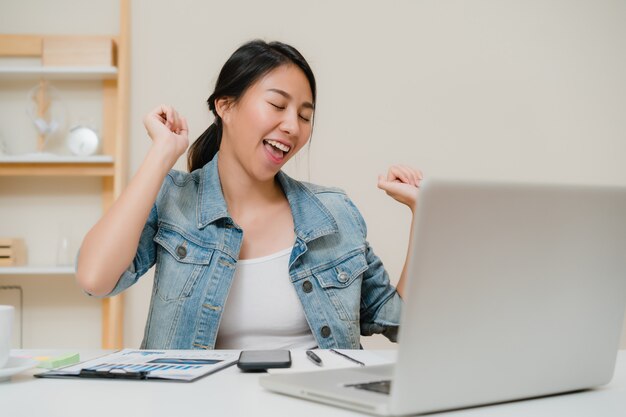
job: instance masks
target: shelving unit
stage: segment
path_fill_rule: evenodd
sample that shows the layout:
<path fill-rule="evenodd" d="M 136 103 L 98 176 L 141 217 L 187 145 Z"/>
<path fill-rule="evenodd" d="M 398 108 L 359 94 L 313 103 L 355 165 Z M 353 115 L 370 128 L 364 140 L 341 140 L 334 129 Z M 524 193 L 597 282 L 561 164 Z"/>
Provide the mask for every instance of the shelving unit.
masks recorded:
<path fill-rule="evenodd" d="M 26 65 L 0 66 L 0 80 L 65 80 L 76 82 L 97 80 L 102 82 L 102 155 L 85 158 L 36 154 L 16 156 L 0 156 L 0 177 L 40 177 L 44 176 L 89 177 L 102 177 L 101 197 L 103 210 L 107 210 L 124 188 L 127 176 L 127 145 L 129 105 L 130 11 L 130 0 L 120 0 L 120 33 L 116 36 L 99 36 L 113 46 L 113 65 L 92 65 L 87 58 L 84 64 L 61 65 L 45 65 L 46 43 L 52 41 L 58 42 L 60 36 L 0 34 L 0 57 L 16 58 L 41 59 L 40 65 Z M 123 296 L 103 299 L 102 310 L 102 348 L 114 349 L 123 347 Z M 71 275 L 75 274 L 74 267 L 27 266 L 0 267 L 0 275 L 37 275 L 48 276 Z M 71 56 L 73 46 L 82 43 L 88 45 L 96 37 L 92 36 L 64 36 L 74 43 L 60 53 Z"/>

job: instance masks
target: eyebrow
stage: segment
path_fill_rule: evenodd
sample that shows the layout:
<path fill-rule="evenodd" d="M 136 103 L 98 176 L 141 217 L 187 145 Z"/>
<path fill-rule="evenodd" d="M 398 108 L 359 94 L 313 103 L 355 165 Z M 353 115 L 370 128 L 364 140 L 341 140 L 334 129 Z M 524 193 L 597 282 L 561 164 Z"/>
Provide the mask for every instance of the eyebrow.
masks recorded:
<path fill-rule="evenodd" d="M 281 95 L 286 98 L 288 99 L 292 99 L 292 96 L 286 92 L 282 90 L 273 88 L 271 88 L 266 91 L 274 92 Z M 314 106 L 312 103 L 308 102 L 303 102 L 302 107 L 308 108 L 314 110 Z"/>

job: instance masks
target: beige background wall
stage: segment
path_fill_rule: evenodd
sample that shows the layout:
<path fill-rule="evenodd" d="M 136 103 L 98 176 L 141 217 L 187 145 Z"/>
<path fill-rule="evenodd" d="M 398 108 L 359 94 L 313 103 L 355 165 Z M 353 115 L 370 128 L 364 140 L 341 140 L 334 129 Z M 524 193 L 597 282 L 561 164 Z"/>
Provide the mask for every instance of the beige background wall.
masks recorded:
<path fill-rule="evenodd" d="M 369 239 L 395 281 L 403 266 L 411 213 L 376 188 L 376 177 L 393 162 L 420 167 L 427 176 L 545 182 L 626 185 L 626 76 L 626 1 L 517 0 L 427 1 L 300 1 L 226 2 L 135 0 L 132 6 L 132 53 L 130 173 L 135 172 L 150 145 L 141 124 L 142 115 L 160 103 L 172 104 L 188 117 L 194 139 L 210 122 L 205 103 L 223 62 L 238 45 L 251 38 L 278 39 L 293 44 L 308 58 L 319 82 L 318 108 L 312 144 L 286 170 L 301 179 L 345 188 L 362 211 L 369 227 Z M 56 179 L 0 181 L 0 233 L 26 236 L 33 262 L 54 263 L 54 248 L 59 235 L 71 233 L 76 243 L 100 214 L 98 199 L 90 191 L 100 186 L 97 180 L 77 180 L 63 185 Z M 29 346 L 99 346 L 99 303 L 83 297 L 69 279 L 40 277 L 0 278 L 0 284 L 20 282 L 25 285 L 25 344 Z M 0 32 L 118 33 L 118 3 L 113 1 L 27 0 L 0 0 Z M 23 151 L 34 138 L 29 122 L 14 106 L 21 88 L 1 84 L 0 95 L 0 135 L 12 152 Z M 127 293 L 125 338 L 127 346 L 138 346 L 142 336 L 152 281 L 149 275 Z M 89 87 L 67 87 L 78 101 L 97 102 L 98 96 Z M 366 346 L 387 346 L 379 339 L 366 341 Z M 51 194 L 55 186 L 67 191 L 59 198 Z M 68 219 L 72 230 L 60 228 Z"/>

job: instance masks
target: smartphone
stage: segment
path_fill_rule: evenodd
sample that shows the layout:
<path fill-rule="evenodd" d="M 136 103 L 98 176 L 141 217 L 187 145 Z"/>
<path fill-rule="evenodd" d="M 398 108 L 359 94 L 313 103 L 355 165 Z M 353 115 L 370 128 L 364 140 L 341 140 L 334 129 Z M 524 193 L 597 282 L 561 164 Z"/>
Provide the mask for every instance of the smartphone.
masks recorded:
<path fill-rule="evenodd" d="M 237 366 L 244 371 L 260 371 L 272 368 L 287 368 L 291 367 L 291 355 L 289 350 L 245 350 L 240 354 Z"/>

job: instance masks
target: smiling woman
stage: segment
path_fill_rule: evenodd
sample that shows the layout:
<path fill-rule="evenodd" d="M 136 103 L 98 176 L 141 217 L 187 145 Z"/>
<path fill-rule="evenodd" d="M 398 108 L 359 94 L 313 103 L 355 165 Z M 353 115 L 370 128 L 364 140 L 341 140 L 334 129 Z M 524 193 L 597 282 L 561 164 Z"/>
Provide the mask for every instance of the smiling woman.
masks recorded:
<path fill-rule="evenodd" d="M 279 42 L 254 41 L 242 45 L 226 62 L 219 75 L 215 89 L 207 101 L 216 121 L 192 144 L 188 154 L 189 173 L 170 170 L 189 145 L 187 120 L 170 106 L 159 106 L 145 117 L 144 124 L 153 144 L 141 167 L 121 197 L 85 237 L 78 261 L 77 279 L 86 292 L 101 296 L 114 295 L 133 285 L 150 268 L 156 264 L 154 288 L 142 347 L 163 349 L 222 348 L 248 349 L 303 348 L 360 348 L 360 335 L 383 334 L 395 342 L 400 318 L 404 272 L 396 289 L 390 283 L 388 274 L 366 240 L 366 225 L 361 215 L 343 190 L 297 181 L 284 174 L 282 167 L 311 139 L 316 99 L 315 77 L 307 62 L 295 48 Z M 394 165 L 378 184 L 386 193 L 415 211 L 421 174 L 418 170 Z"/>

